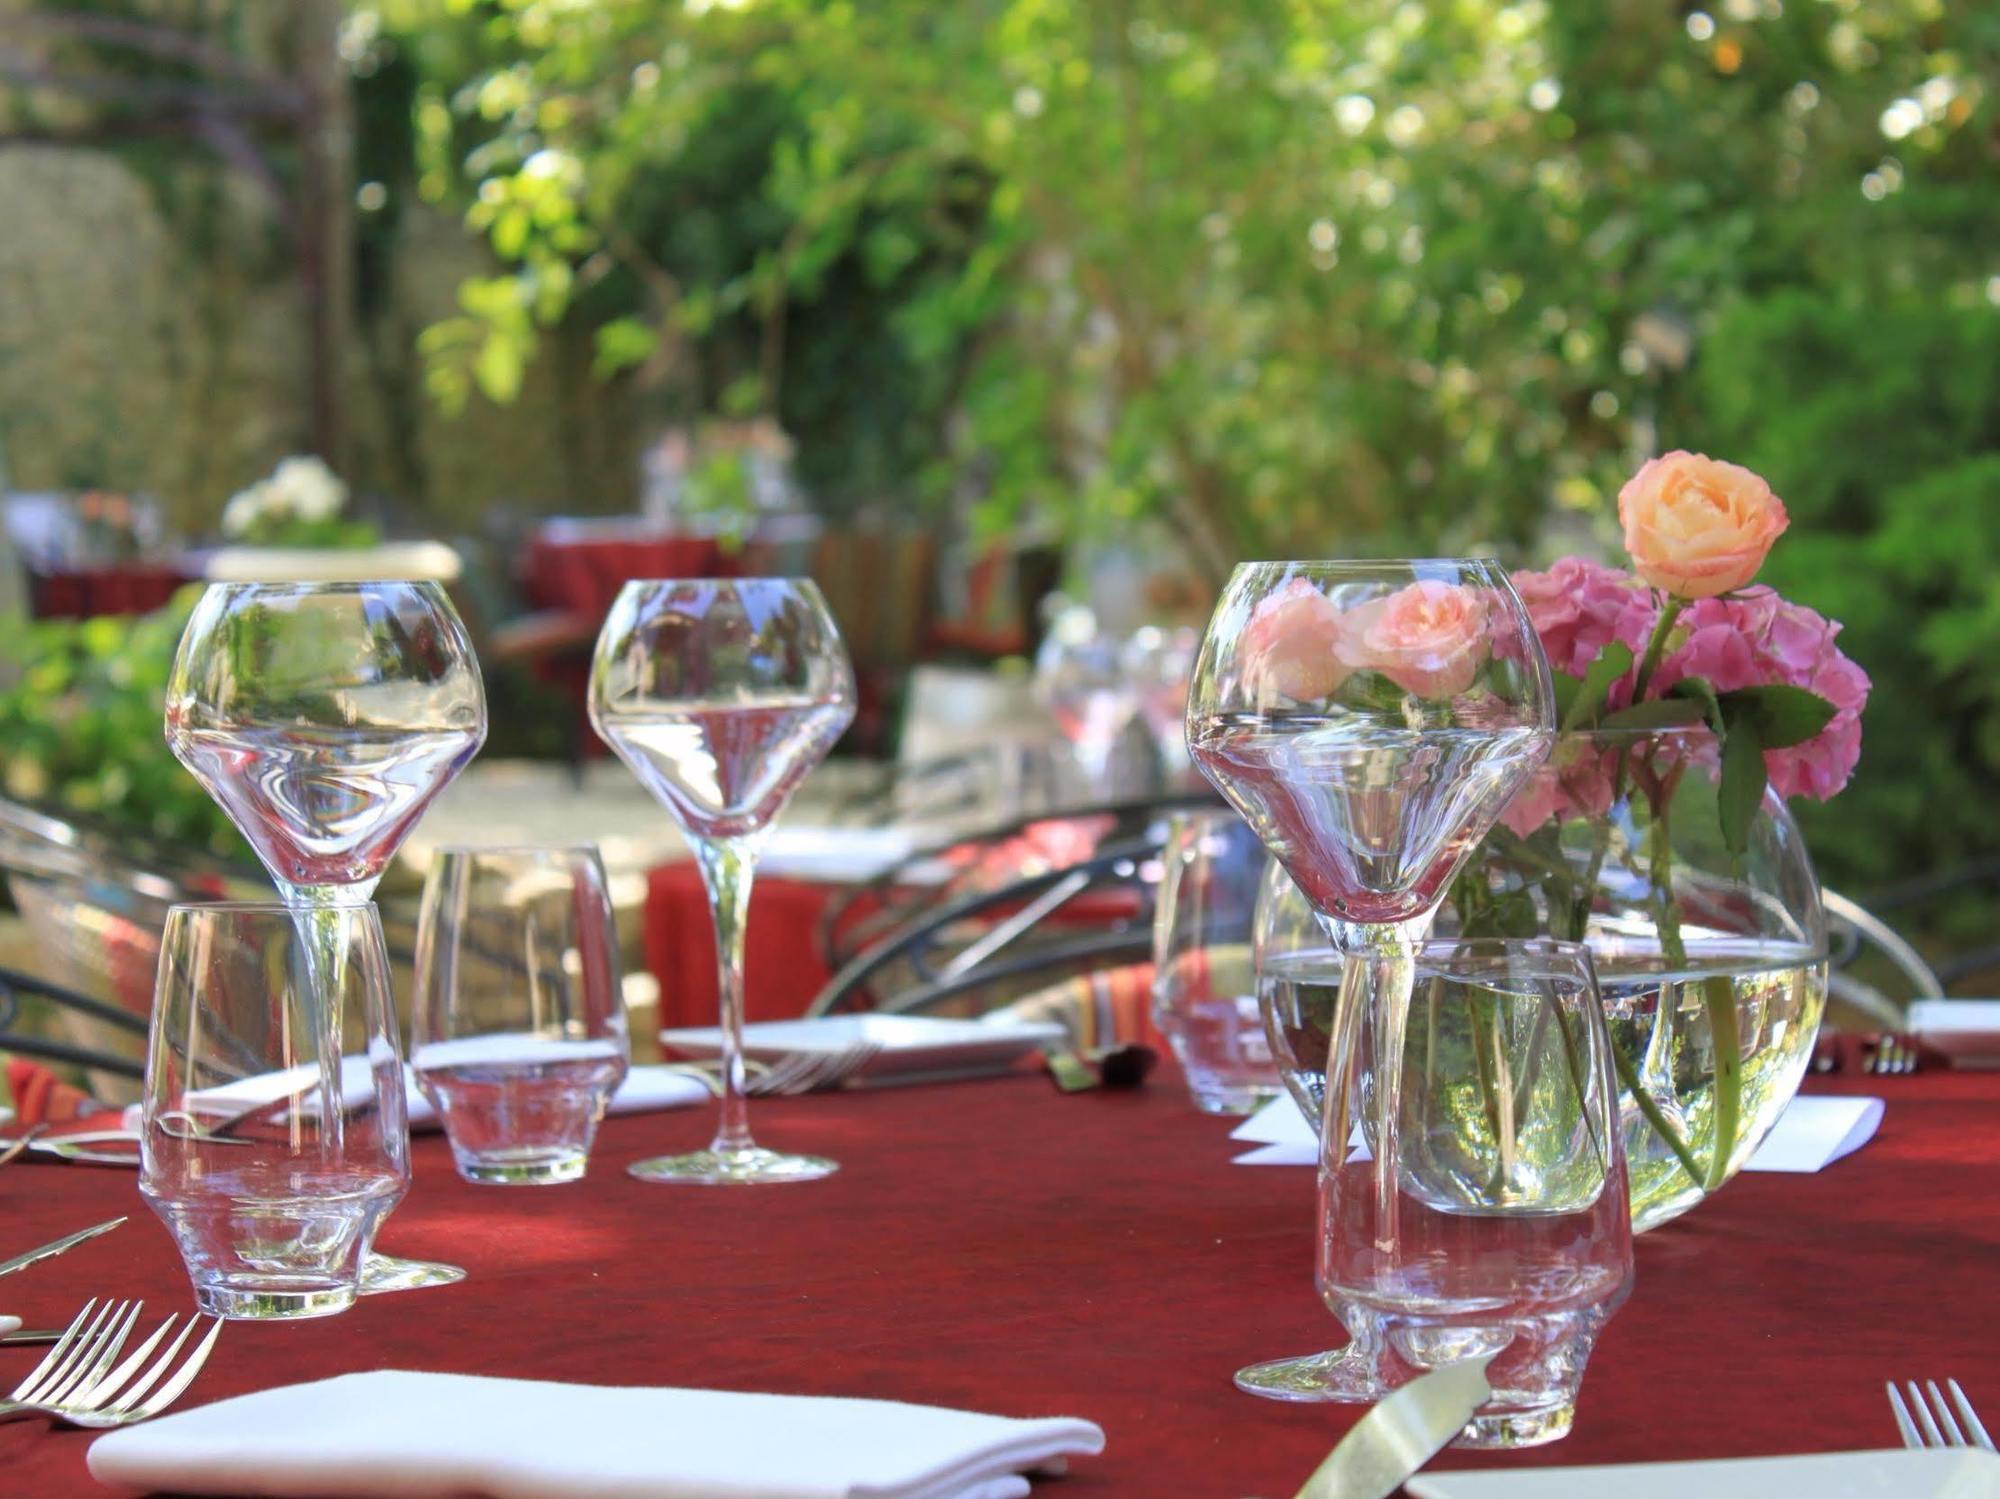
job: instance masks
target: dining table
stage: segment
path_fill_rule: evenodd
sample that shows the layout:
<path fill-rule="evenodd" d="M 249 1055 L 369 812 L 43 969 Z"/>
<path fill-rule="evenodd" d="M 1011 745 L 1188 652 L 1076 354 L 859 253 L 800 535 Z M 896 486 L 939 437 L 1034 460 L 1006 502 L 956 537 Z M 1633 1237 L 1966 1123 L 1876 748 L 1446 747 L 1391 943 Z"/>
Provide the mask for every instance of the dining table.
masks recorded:
<path fill-rule="evenodd" d="M 1276 1403 L 1237 1392 L 1230 1375 L 1243 1362 L 1332 1346 L 1341 1335 L 1312 1286 L 1315 1181 L 1310 1169 L 1237 1165 L 1229 1121 L 1196 1112 L 1169 1060 L 1138 1087 L 1061 1094 L 1038 1069 L 977 1080 L 757 1100 L 751 1113 L 762 1143 L 835 1156 L 842 1169 L 814 1184 L 735 1189 L 647 1184 L 624 1172 L 639 1157 L 702 1145 L 714 1123 L 706 1107 L 614 1118 L 603 1126 L 586 1180 L 539 1189 L 472 1186 L 455 1177 L 441 1136 L 413 1141 L 414 1186 L 379 1235 L 384 1251 L 456 1262 L 471 1272 L 459 1285 L 372 1297 L 318 1321 L 230 1324 L 182 1407 L 276 1385 L 386 1367 L 580 1382 L 879 1397 L 1020 1416 L 1079 1415 L 1102 1425 L 1108 1446 L 1037 1493 L 1285 1499 L 1362 1413 L 1353 1405 Z M 1884 1379 L 1957 1377 L 1994 1426 L 2000 1406 L 2000 1074 L 1934 1069 L 1904 1077 L 1814 1076 L 1808 1090 L 1878 1094 L 1887 1104 L 1877 1136 L 1816 1174 L 1749 1174 L 1638 1242 L 1636 1286 L 1596 1347 L 1570 1438 L 1534 1451 L 1441 1454 L 1436 1467 L 1603 1463 L 1895 1447 Z M 130 1168 L 18 1163 L 0 1170 L 0 1255 L 125 1212 L 125 1226 L 0 1282 L 0 1308 L 43 1326 L 63 1324 L 90 1296 L 145 1297 L 145 1325 L 192 1302 L 174 1246 L 141 1199 Z M 92 1434 L 33 1420 L 0 1426 L 0 1496 L 101 1495 L 84 1464 Z M 2 1348 L 0 1389 L 24 1376 L 41 1350 Z"/>

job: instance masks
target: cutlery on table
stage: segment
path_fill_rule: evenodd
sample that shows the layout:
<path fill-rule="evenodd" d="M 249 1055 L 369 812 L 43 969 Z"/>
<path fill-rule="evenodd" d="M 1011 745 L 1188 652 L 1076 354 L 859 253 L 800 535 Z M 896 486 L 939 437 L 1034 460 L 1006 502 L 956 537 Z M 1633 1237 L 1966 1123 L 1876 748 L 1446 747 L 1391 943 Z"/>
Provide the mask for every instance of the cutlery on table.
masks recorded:
<path fill-rule="evenodd" d="M 1958 1448 L 1977 1447 L 1993 1453 L 1995 1445 L 1957 1381 L 1949 1378 L 1945 1383 L 1950 1393 L 1950 1404 L 1934 1379 L 1925 1381 L 1921 1389 L 1917 1381 L 1907 1381 L 1908 1405 L 1893 1380 L 1885 1386 L 1905 1448 Z"/>
<path fill-rule="evenodd" d="M 1485 1375 L 1491 1356 L 1469 1360 L 1431 1371 L 1383 1398 L 1362 1417 L 1300 1488 L 1293 1499 L 1387 1499 L 1460 1433 L 1476 1411 L 1493 1394 Z"/>
<path fill-rule="evenodd" d="M 786 1053 L 771 1064 L 746 1061 L 746 1093 L 752 1096 L 791 1096 L 837 1087 L 859 1072 L 881 1052 L 879 1044 L 863 1042 L 837 1050 L 809 1050 Z M 677 1070 L 705 1082 L 719 1097 L 718 1064 L 706 1058 L 702 1061 L 670 1064 Z"/>
<path fill-rule="evenodd" d="M 0 1167 L 10 1163 L 22 1154 L 48 1127 L 45 1123 L 31 1126 L 13 1141 L 5 1143 L 4 1150 L 0 1150 Z"/>
<path fill-rule="evenodd" d="M 140 1164 L 138 1135 L 125 1129 L 73 1132 L 41 1138 L 38 1127 L 12 1141 L 0 1141 L 0 1146 L 9 1152 L 0 1159 L 0 1166 L 24 1150 L 30 1160 L 51 1159 L 86 1164 L 126 1167 L 136 1167 Z"/>
<path fill-rule="evenodd" d="M 1863 1070 L 1874 1075 L 1899 1076 L 1911 1074 L 1917 1070 L 1918 1056 L 1916 1046 L 1908 1039 L 1886 1033 L 1879 1040 L 1864 1063 Z"/>
<path fill-rule="evenodd" d="M 142 1367 L 174 1327 L 178 1317 L 171 1316 L 129 1356 L 113 1367 L 136 1325 L 143 1302 L 88 1301 L 42 1362 L 0 1404 L 0 1420 L 46 1414 L 78 1426 L 104 1428 L 126 1425 L 152 1417 L 177 1400 L 200 1371 L 219 1336 L 224 1321 L 215 1318 L 206 1336 L 176 1369 L 171 1368 L 202 1319 L 191 1316 L 167 1350 L 141 1372 Z"/>
<path fill-rule="evenodd" d="M 112 1230 L 127 1220 L 123 1215 L 76 1232 L 0 1263 L 0 1277 L 25 1268 L 44 1259 L 59 1255 L 81 1243 Z"/>

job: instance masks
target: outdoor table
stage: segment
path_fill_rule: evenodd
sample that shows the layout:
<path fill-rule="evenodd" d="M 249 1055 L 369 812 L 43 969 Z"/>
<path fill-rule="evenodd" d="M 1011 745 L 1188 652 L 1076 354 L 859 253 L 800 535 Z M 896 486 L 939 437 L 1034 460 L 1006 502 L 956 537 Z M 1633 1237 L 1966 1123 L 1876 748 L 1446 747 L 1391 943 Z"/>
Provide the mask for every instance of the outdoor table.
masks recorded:
<path fill-rule="evenodd" d="M 32 615 L 37 618 L 76 618 L 144 614 L 165 606 L 192 578 L 189 569 L 176 563 L 135 561 L 94 566 L 78 566 L 34 574 L 31 578 Z"/>
<path fill-rule="evenodd" d="M 1236 1392 L 1229 1376 L 1244 1361 L 1323 1348 L 1339 1334 L 1311 1287 L 1314 1174 L 1303 1168 L 1233 1166 L 1227 1122 L 1196 1114 L 1168 1065 L 1143 1090 L 1061 1095 L 1040 1075 L 756 1102 L 752 1116 L 766 1144 L 831 1153 L 843 1169 L 823 1183 L 742 1190 L 641 1184 L 622 1169 L 641 1156 L 703 1144 L 714 1121 L 708 1108 L 610 1120 L 584 1183 L 544 1189 L 473 1188 L 455 1179 L 441 1137 L 415 1143 L 415 1187 L 381 1234 L 385 1251 L 456 1261 L 472 1272 L 462 1285 L 365 1299 L 346 1314 L 303 1323 L 230 1325 L 183 1406 L 259 1388 L 385 1366 L 552 1379 L 898 1398 L 1012 1415 L 1075 1414 L 1101 1423 L 1109 1446 L 1038 1495 L 1288 1496 L 1360 1413 L 1354 1406 L 1277 1404 Z M 1887 1097 L 1881 1133 L 1861 1151 L 1817 1175 L 1744 1175 L 1687 1217 L 1640 1239 L 1634 1296 L 1609 1325 L 1586 1377 L 1574 1436 L 1527 1454 L 1445 1454 L 1438 1464 L 1497 1466 L 1731 1456 L 1895 1446 L 1884 1379 L 1955 1375 L 1989 1411 L 1999 1402 L 2000 1076 L 1936 1071 L 1899 1079 L 1843 1075 L 1812 1084 Z M 61 1324 L 90 1296 L 145 1296 L 147 1327 L 191 1298 L 174 1249 L 123 1169 L 14 1164 L 0 1173 L 7 1253 L 124 1211 L 125 1227 L 5 1281 L 0 1303 L 33 1325 Z M 100 1493 L 83 1467 L 91 1434 L 27 1422 L 0 1427 L 0 1492 L 51 1499 Z M 0 1350 L 0 1378 L 13 1383 L 41 1353 Z"/>

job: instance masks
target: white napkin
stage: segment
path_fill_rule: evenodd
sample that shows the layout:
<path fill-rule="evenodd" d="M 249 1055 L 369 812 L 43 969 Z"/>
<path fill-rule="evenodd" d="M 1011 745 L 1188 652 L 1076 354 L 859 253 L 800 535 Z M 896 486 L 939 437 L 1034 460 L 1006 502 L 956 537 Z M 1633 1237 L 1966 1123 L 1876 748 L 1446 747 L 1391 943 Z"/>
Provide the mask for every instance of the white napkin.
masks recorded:
<path fill-rule="evenodd" d="M 1104 1433 L 1092 1423 L 1073 1419 L 1024 1420 L 884 1401 L 750 1394 L 667 1388 L 615 1388 L 392 1370 L 353 1374 L 236 1397 L 112 1432 L 89 1448 L 89 1469 L 99 1481 L 142 1490 L 275 1499 L 594 1499 L 1015 1499 L 1030 1492 L 1023 1471 L 1054 1470 L 1065 1455 L 1101 1452 Z"/>
<path fill-rule="evenodd" d="M 713 1096 L 703 1082 L 665 1065 L 632 1066 L 606 1109 L 610 1116 L 656 1111 L 702 1103 Z M 264 1100 L 275 1102 L 312 1083 L 314 1068 L 306 1067 L 242 1080 L 203 1092 L 203 1097 L 223 1113 L 248 1108 Z M 435 1112 L 418 1087 L 414 1074 L 404 1069 L 409 1128 L 415 1133 L 442 1129 Z M 343 1091 L 350 1098 L 364 1098 L 374 1086 L 368 1062 L 365 1057 L 350 1057 L 343 1060 Z M 125 1108 L 121 1121 L 126 1131 L 137 1132 L 141 1126 L 141 1108 L 136 1103 Z"/>
<path fill-rule="evenodd" d="M 22 1319 L 15 1316 L 0 1316 L 0 1337 L 10 1334 L 20 1329 L 22 1325 Z"/>
<path fill-rule="evenodd" d="M 1879 1126 L 1884 1106 L 1879 1098 L 1823 1096 L 1795 1096 L 1762 1144 L 1742 1169 L 1759 1172 L 1815 1172 L 1863 1146 Z M 1234 1158 L 1236 1165 L 1317 1165 L 1318 1141 L 1311 1126 L 1287 1094 L 1268 1103 L 1234 1129 L 1231 1138 L 1259 1146 Z"/>

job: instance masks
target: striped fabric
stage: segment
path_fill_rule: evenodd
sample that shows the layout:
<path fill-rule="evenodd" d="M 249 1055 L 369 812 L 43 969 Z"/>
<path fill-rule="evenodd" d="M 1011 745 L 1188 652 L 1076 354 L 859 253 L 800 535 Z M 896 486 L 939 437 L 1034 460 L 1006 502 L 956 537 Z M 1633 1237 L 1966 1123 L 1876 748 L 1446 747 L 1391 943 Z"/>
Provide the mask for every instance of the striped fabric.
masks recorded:
<path fill-rule="evenodd" d="M 82 1090 L 62 1081 L 44 1065 L 9 1056 L 0 1056 L 0 1105 L 13 1109 L 16 1123 L 24 1125 L 61 1122 L 82 1118 L 99 1111 L 102 1106 Z"/>
<path fill-rule="evenodd" d="M 1133 1044 L 1144 1044 L 1158 1048 L 1164 1045 L 1151 1020 L 1153 964 L 1144 961 L 1081 974 L 1032 993 L 986 1016 L 988 1020 L 1054 1021 L 1066 1027 L 1073 1047 L 1086 1054 Z"/>

